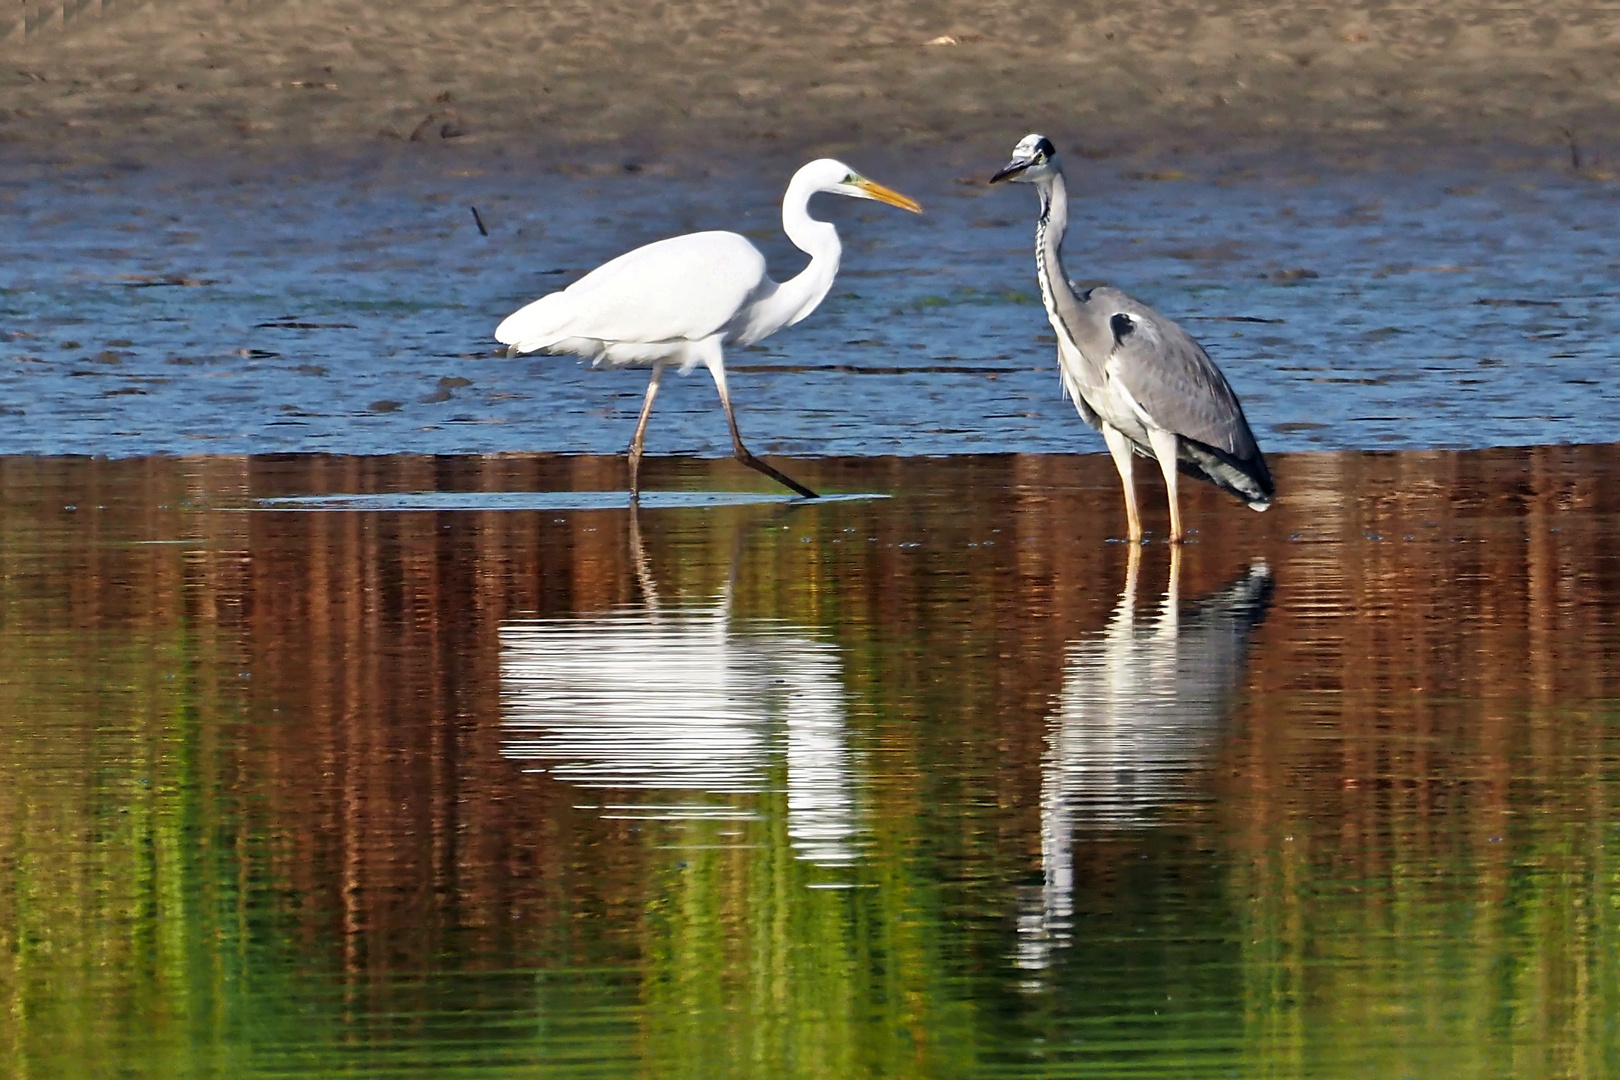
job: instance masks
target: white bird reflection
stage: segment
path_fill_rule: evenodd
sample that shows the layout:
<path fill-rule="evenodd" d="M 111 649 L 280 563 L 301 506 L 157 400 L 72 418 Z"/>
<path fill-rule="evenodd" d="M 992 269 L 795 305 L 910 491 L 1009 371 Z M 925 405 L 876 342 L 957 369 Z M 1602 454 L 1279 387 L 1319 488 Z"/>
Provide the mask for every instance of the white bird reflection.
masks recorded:
<path fill-rule="evenodd" d="M 646 604 L 598 616 L 508 622 L 500 629 L 504 754 L 580 787 L 711 794 L 724 797 L 786 788 L 789 839 L 797 857 L 825 867 L 853 863 L 859 829 L 837 647 L 778 621 L 732 618 L 729 585 L 712 605 L 693 608 L 661 608 L 632 517 L 631 536 Z M 735 802 L 671 801 L 671 805 L 604 807 L 611 812 L 680 819 L 752 817 Z"/>
<path fill-rule="evenodd" d="M 1132 548 L 1122 595 L 1101 635 L 1071 643 L 1066 654 L 1063 688 L 1055 715 L 1050 720 L 1042 773 L 1041 819 L 1044 883 L 1037 898 L 1032 889 L 1020 899 L 1018 964 L 1031 970 L 1047 967 L 1053 949 L 1067 943 L 1073 912 L 1073 838 L 1076 827 L 1111 830 L 1149 825 L 1156 811 L 1185 795 L 1189 774 L 1199 769 L 1218 736 L 1243 669 L 1251 635 L 1266 616 L 1274 586 L 1269 568 L 1263 561 L 1183 614 L 1179 608 L 1180 551 L 1172 550 L 1168 589 L 1154 612 L 1139 621 L 1135 607 L 1140 549 Z"/>

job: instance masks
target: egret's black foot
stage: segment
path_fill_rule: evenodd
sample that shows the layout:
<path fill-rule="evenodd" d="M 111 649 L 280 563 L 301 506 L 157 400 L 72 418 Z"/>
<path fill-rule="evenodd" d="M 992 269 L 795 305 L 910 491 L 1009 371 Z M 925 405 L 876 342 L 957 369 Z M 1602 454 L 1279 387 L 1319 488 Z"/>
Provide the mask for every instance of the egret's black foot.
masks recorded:
<path fill-rule="evenodd" d="M 820 497 L 817 493 L 789 477 L 757 458 L 744 449 L 738 448 L 736 456 L 740 462 L 766 475 L 805 498 L 812 499 Z"/>

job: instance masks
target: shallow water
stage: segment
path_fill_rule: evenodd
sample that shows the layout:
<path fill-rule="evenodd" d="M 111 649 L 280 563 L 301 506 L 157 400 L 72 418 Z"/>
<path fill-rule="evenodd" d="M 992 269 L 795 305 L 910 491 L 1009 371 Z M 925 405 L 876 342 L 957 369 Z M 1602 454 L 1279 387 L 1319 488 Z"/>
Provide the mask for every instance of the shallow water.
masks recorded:
<path fill-rule="evenodd" d="M 646 373 L 590 371 L 568 358 L 495 357 L 491 330 L 505 313 L 636 244 L 695 228 L 739 228 L 762 245 L 778 278 L 796 272 L 803 258 L 780 235 L 778 207 L 785 175 L 564 174 L 413 148 L 398 159 L 253 168 L 203 164 L 137 171 L 10 166 L 0 180 L 0 301 L 11 339 L 0 355 L 0 453 L 619 452 L 628 442 Z M 1476 447 L 1620 439 L 1620 396 L 1610 372 L 1620 283 L 1620 187 L 1578 176 L 1488 164 L 1439 166 L 1402 173 L 1338 172 L 1305 165 L 1261 175 L 1209 162 L 1143 173 L 1116 162 L 1070 161 L 1076 198 L 1067 269 L 1079 281 L 1116 283 L 1186 324 L 1226 370 L 1265 449 Z M 826 197 L 815 211 L 839 223 L 847 247 L 841 276 L 827 302 L 802 324 L 728 358 L 743 432 L 757 451 L 805 456 L 1102 451 L 1059 394 L 1054 351 L 1033 283 L 1033 193 L 978 183 L 1001 162 L 934 155 L 870 171 L 925 201 L 926 216 Z M 702 376 L 669 384 L 648 435 L 651 454 L 730 452 L 712 385 Z M 478 206 L 490 236 L 476 230 L 470 207 Z"/>
<path fill-rule="evenodd" d="M 810 503 L 482 510 L 514 493 L 611 491 L 623 463 L 594 457 L 0 459 L 0 929 L 0 1070 L 11 1076 L 1314 1076 L 1606 1076 L 1620 1070 L 1620 961 L 1613 891 L 1620 792 L 1618 450 L 1590 448 L 1280 456 L 1275 471 L 1289 498 L 1259 516 L 1201 487 L 1187 492 L 1196 538 L 1182 554 L 1109 542 L 1123 515 L 1107 458 L 1037 455 L 808 461 L 807 482 L 886 497 Z M 276 497 L 380 493 L 428 504 L 459 491 L 458 509 L 277 511 Z M 729 460 L 654 460 L 659 490 L 726 491 L 747 474 Z"/>

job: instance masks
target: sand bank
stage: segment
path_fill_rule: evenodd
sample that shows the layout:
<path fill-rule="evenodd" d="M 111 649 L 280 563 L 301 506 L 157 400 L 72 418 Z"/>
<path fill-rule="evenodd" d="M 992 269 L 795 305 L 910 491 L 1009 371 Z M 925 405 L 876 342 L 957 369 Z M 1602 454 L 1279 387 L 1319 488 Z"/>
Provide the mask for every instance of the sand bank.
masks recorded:
<path fill-rule="evenodd" d="M 465 146 L 549 153 L 562 146 L 651 160 L 663 155 L 784 156 L 878 146 L 1002 145 L 1031 127 L 1108 155 L 1313 145 L 1384 150 L 1504 142 L 1565 154 L 1572 136 L 1589 162 L 1620 112 L 1620 10 L 1564 1 L 1513 9 L 1457 2 L 1357 3 L 1310 9 L 1274 0 L 1157 0 L 1032 4 L 990 0 L 861 5 L 842 0 L 654 2 L 559 0 L 545 5 L 437 0 L 223 3 L 218 0 L 154 0 L 138 7 L 74 0 L 25 6 L 0 47 L 0 134 L 14 156 L 161 155 L 371 146 L 380 140 L 453 141 Z"/>

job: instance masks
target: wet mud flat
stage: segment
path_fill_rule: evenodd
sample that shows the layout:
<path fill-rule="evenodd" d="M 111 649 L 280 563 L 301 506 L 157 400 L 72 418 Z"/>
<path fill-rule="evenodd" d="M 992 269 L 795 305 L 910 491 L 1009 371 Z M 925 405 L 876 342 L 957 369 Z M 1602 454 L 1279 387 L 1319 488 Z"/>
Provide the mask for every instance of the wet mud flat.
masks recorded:
<path fill-rule="evenodd" d="M 137 160 L 406 143 L 633 155 L 638 161 L 717 158 L 792 160 L 865 148 L 935 149 L 967 141 L 1002 149 L 1029 128 L 1128 157 L 1246 147 L 1276 151 L 1305 143 L 1433 161 L 1441 149 L 1501 139 L 1560 153 L 1568 139 L 1586 143 L 1588 157 L 1612 152 L 1619 18 L 1611 7 L 1566 0 L 1515 7 L 1460 0 L 1302 7 L 1276 0 L 1142 0 L 1126 9 L 1096 0 L 1059 5 L 963 0 L 881 8 L 839 0 L 766 5 L 719 0 L 656 6 L 625 0 L 518 5 L 477 0 L 336 0 L 320 4 L 155 0 L 146 3 L 31 0 L 3 20 L 0 137 L 23 154 L 82 160 Z"/>
<path fill-rule="evenodd" d="M 5 1062 L 15 1074 L 270 1075 L 290 1068 L 506 1075 L 519 1066 L 578 1076 L 642 1070 L 712 1076 L 843 1075 L 1332 1074 L 1604 1075 L 1616 1061 L 1612 881 L 1619 779 L 1620 450 L 1599 446 L 1278 455 L 1279 504 L 1260 516 L 1198 487 L 1184 495 L 1195 543 L 1125 546 L 1117 481 L 1102 454 L 798 461 L 807 482 L 869 499 L 645 508 L 479 510 L 478 498 L 622 488 L 619 459 L 522 455 L 0 459 L 0 792 Z M 658 458 L 648 487 L 698 494 L 759 489 L 734 462 Z M 366 493 L 461 495 L 456 510 L 294 510 L 268 499 Z"/>

